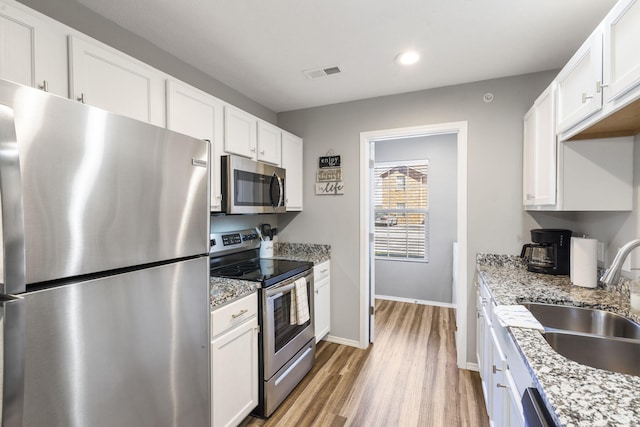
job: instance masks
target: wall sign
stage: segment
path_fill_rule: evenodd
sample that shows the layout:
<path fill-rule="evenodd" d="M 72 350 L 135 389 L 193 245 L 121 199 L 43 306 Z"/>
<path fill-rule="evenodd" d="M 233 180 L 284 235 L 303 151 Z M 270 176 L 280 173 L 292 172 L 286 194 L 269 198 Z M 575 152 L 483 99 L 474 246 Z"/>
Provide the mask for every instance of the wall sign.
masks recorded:
<path fill-rule="evenodd" d="M 328 182 L 320 182 L 315 184 L 316 191 L 316 195 L 344 195 L 344 185 L 342 181 L 330 181 Z"/>
<path fill-rule="evenodd" d="M 323 156 L 319 157 L 319 167 L 320 169 L 327 168 L 333 168 L 340 167 L 341 165 L 341 156 L 337 155 L 333 155 L 335 156 Z"/>
<path fill-rule="evenodd" d="M 333 154 L 333 150 L 330 150 L 326 156 L 319 157 L 318 170 L 316 174 L 315 193 L 317 195 L 344 195 L 344 184 L 342 179 L 341 156 Z"/>

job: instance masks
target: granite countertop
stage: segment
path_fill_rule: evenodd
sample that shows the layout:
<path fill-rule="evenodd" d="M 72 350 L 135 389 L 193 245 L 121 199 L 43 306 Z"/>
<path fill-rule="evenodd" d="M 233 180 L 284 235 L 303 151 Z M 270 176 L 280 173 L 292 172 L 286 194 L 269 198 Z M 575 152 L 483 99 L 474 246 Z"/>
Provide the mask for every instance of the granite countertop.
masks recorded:
<path fill-rule="evenodd" d="M 274 258 L 281 259 L 287 259 L 312 262 L 315 264 L 319 264 L 330 259 L 331 255 L 331 249 L 330 245 L 296 243 L 287 243 L 275 242 L 274 247 Z"/>
<path fill-rule="evenodd" d="M 234 279 L 215 277 L 210 277 L 210 289 L 209 293 L 211 309 L 214 309 L 248 295 L 256 291 L 259 287 L 258 283 L 249 281 Z"/>
<path fill-rule="evenodd" d="M 255 282 L 228 278 L 210 277 L 210 305 L 212 310 L 255 292 L 260 286 Z M 330 259 L 330 255 L 331 249 L 329 245 L 306 244 L 294 243 L 282 243 L 276 242 L 274 245 L 274 259 L 287 259 L 312 262 L 318 264 Z"/>
<path fill-rule="evenodd" d="M 560 425 L 579 426 L 640 425 L 640 377 L 601 370 L 576 363 L 556 353 L 545 340 L 540 332 L 535 330 L 511 327 L 509 330 L 543 398 L 555 421 Z M 628 283 L 622 285 L 621 290 L 587 289 L 571 285 L 568 276 L 553 276 L 528 272 L 517 256 L 478 255 L 477 270 L 498 305 L 506 305 L 529 301 L 597 308 L 617 313 L 640 322 L 640 315 L 629 310 Z"/>

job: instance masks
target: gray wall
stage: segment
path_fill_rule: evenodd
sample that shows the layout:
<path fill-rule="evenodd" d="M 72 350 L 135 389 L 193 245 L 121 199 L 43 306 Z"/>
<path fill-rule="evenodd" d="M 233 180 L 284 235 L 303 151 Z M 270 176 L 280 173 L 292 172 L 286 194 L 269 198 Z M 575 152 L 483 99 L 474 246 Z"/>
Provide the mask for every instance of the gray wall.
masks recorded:
<path fill-rule="evenodd" d="M 88 8 L 72 0 L 17 0 L 27 6 L 112 47 L 144 62 L 176 78 L 196 87 L 269 122 L 276 123 L 276 113 L 252 100 L 239 92 L 169 54 L 143 38 L 139 37 L 97 14 Z"/>
<path fill-rule="evenodd" d="M 453 134 L 381 141 L 375 142 L 375 156 L 376 162 L 429 159 L 428 179 L 429 201 L 429 263 L 379 259 L 375 260 L 375 286 L 377 295 L 446 303 L 452 303 L 452 244 L 456 240 L 457 196 L 457 136 Z"/>
<path fill-rule="evenodd" d="M 529 240 L 528 230 L 536 222 L 522 210 L 522 118 L 535 99 L 557 74 L 552 71 L 447 87 L 289 112 L 278 114 L 278 121 L 280 126 L 304 138 L 304 211 L 288 221 L 281 236 L 282 240 L 300 240 L 311 243 L 324 243 L 332 245 L 332 335 L 358 341 L 360 320 L 358 311 L 360 290 L 359 277 L 359 132 L 458 121 L 468 121 L 468 268 L 467 298 L 469 302 L 467 357 L 468 361 L 475 361 L 475 323 L 472 281 L 476 252 L 519 254 L 522 243 Z M 313 189 L 318 158 L 331 150 L 342 156 L 345 191 L 344 196 L 315 196 Z M 481 99 L 486 92 L 493 92 L 495 100 L 487 104 Z"/>
<path fill-rule="evenodd" d="M 609 266 L 618 249 L 631 240 L 640 238 L 640 173 L 638 173 L 638 165 L 640 165 L 640 135 L 636 135 L 634 142 L 634 207 L 632 212 L 587 212 L 576 214 L 576 222 L 574 230 L 579 233 L 584 233 L 605 243 L 605 265 Z M 640 268 L 640 250 L 636 249 L 630 255 L 632 268 Z M 639 271 L 634 271 L 633 274 L 622 273 L 628 277 L 638 277 Z"/>

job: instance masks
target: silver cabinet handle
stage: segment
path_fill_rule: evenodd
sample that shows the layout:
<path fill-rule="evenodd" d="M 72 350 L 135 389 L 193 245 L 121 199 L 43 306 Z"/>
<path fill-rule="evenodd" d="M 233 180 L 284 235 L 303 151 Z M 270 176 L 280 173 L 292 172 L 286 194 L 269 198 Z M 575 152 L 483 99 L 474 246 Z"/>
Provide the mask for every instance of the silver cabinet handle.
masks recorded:
<path fill-rule="evenodd" d="M 494 374 L 498 372 L 501 372 L 502 370 L 502 369 L 497 368 L 495 364 L 493 364 L 492 367 L 492 371 Z"/>
<path fill-rule="evenodd" d="M 232 318 L 235 319 L 243 315 L 248 312 L 248 309 L 242 309 L 241 311 L 236 314 L 234 314 L 233 313 Z"/>
<path fill-rule="evenodd" d="M 85 102 L 85 95 L 86 94 L 82 93 L 81 94 L 78 98 L 77 96 L 77 101 L 78 101 L 84 104 Z"/>
<path fill-rule="evenodd" d="M 263 149 L 261 152 L 260 150 L 260 153 L 263 157 L 265 154 L 264 150 Z"/>
<path fill-rule="evenodd" d="M 321 273 L 325 273 L 329 270 L 328 269 L 324 269 L 319 272 Z"/>
<path fill-rule="evenodd" d="M 38 85 L 38 88 L 46 92 L 49 92 L 48 83 L 46 80 L 43 80 L 43 83 L 40 85 Z"/>
<path fill-rule="evenodd" d="M 499 382 L 496 386 L 496 387 L 501 388 L 509 389 L 507 388 L 510 388 L 506 385 L 504 385 L 500 383 Z"/>
<path fill-rule="evenodd" d="M 477 313 L 477 317 L 478 319 L 482 317 L 484 317 L 479 310 Z"/>
<path fill-rule="evenodd" d="M 527 194 L 527 200 L 533 200 L 535 199 L 535 195 L 531 194 Z"/>
<path fill-rule="evenodd" d="M 251 153 L 256 153 L 256 148 L 254 147 L 253 146 L 250 150 Z"/>
<path fill-rule="evenodd" d="M 602 88 L 608 87 L 610 85 L 606 84 L 601 83 L 603 82 L 597 81 L 596 83 L 596 87 L 597 93 L 598 93 L 602 92 Z"/>
<path fill-rule="evenodd" d="M 582 94 L 582 102 L 583 104 L 586 103 L 587 99 L 592 99 L 593 97 L 593 95 L 587 96 L 587 95 L 584 91 Z"/>

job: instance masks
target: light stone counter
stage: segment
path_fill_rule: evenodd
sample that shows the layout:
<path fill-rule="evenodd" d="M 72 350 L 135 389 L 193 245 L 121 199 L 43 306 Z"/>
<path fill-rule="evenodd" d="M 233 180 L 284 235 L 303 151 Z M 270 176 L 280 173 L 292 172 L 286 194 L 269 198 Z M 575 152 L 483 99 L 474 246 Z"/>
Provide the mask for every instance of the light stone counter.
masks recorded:
<path fill-rule="evenodd" d="M 576 363 L 556 353 L 545 340 L 540 332 L 529 329 L 508 328 L 549 410 L 557 423 L 568 426 L 640 426 L 640 377 L 601 370 Z M 611 290 L 582 288 L 571 285 L 568 276 L 554 276 L 528 272 L 519 257 L 479 254 L 477 260 L 477 270 L 498 305 L 515 304 L 528 301 L 596 308 L 614 312 L 640 322 L 640 315 L 630 312 L 628 282 L 624 279 L 619 288 Z"/>

